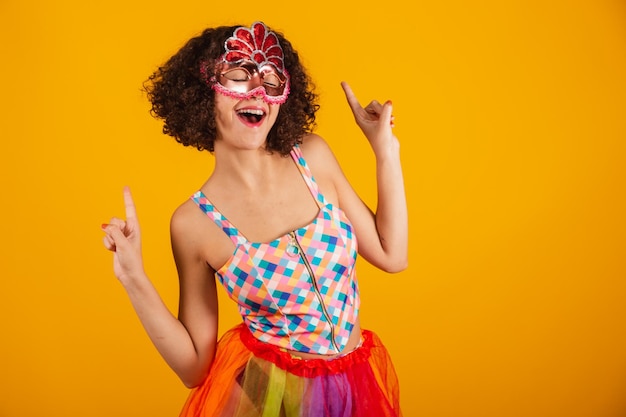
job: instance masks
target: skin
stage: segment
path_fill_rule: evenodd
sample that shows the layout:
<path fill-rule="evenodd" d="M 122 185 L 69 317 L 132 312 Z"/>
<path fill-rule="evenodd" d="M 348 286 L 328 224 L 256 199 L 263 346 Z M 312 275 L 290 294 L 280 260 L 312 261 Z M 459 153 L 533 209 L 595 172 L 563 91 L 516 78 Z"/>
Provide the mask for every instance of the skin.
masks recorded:
<path fill-rule="evenodd" d="M 133 306 L 152 342 L 169 365 L 188 388 L 199 385 L 206 376 L 214 356 L 218 334 L 218 308 L 215 272 L 227 262 L 234 250 L 234 243 L 192 201 L 187 200 L 173 212 L 170 226 L 173 255 L 178 269 L 180 292 L 178 316 L 173 315 L 165 305 L 145 272 L 142 259 L 140 228 L 130 190 L 127 186 L 124 190 L 125 219 L 113 218 L 104 226 L 104 247 L 113 252 L 114 273 L 126 290 Z M 200 188 L 212 202 L 240 231 L 250 241 L 267 242 L 309 223 L 316 217 L 319 208 L 291 158 L 267 153 L 263 148 L 266 136 L 276 119 L 281 105 L 270 105 L 255 98 L 240 100 L 216 94 L 216 114 L 219 135 L 215 142 L 215 167 L 208 179 Z M 393 132 L 392 103 L 372 101 L 363 108 L 346 82 L 341 84 L 356 122 L 366 137 L 375 155 L 378 196 L 378 205 L 375 212 L 367 207 L 351 186 L 326 142 L 319 136 L 312 134 L 304 138 L 301 148 L 321 191 L 330 202 L 340 207 L 351 221 L 359 241 L 359 255 L 378 268 L 393 273 L 407 268 L 408 220 L 398 141 Z M 236 110 L 250 106 L 263 109 L 267 114 L 260 125 L 248 126 L 237 117 Z M 357 322 L 344 353 L 354 349 L 360 341 L 360 324 Z M 305 358 L 330 356 L 293 352 Z"/>

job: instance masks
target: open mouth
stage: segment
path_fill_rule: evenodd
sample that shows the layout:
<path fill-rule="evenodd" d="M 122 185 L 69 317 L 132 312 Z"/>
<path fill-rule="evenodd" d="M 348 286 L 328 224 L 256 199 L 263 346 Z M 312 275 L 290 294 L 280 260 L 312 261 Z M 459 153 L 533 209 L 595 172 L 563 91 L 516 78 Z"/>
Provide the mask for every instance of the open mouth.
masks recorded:
<path fill-rule="evenodd" d="M 247 125 L 255 126 L 261 123 L 265 116 L 265 112 L 260 109 L 256 109 L 245 108 L 236 111 L 237 115 L 242 122 Z"/>

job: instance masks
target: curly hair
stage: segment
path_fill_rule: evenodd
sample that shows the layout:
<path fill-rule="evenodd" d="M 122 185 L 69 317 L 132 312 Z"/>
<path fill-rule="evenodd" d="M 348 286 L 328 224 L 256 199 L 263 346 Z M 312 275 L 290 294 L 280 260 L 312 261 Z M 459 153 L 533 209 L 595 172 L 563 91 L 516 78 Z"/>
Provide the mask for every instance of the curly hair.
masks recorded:
<path fill-rule="evenodd" d="M 192 146 L 201 151 L 206 150 L 213 152 L 217 129 L 214 104 L 215 92 L 205 81 L 213 75 L 216 61 L 224 52 L 224 42 L 238 26 L 221 26 L 206 29 L 198 36 L 191 39 L 163 65 L 158 68 L 146 81 L 143 87 L 152 105 L 150 112 L 153 117 L 164 120 L 163 133 L 171 136 L 184 146 Z M 295 144 L 301 143 L 304 136 L 315 128 L 315 114 L 319 107 L 313 84 L 301 63 L 298 54 L 287 39 L 280 33 L 275 31 L 283 50 L 285 67 L 290 76 L 290 94 L 281 108 L 276 121 L 270 131 L 265 146 L 267 151 L 288 155 Z M 205 75 L 201 73 L 201 68 L 204 64 L 206 69 Z"/>

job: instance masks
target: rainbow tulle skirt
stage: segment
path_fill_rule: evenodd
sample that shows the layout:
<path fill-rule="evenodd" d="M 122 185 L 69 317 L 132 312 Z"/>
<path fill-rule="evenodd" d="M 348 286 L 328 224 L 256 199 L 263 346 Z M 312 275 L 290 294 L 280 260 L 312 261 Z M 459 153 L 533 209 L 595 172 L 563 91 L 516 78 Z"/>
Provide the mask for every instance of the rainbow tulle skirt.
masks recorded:
<path fill-rule="evenodd" d="M 202 384 L 192 390 L 181 413 L 181 417 L 392 417 L 400 417 L 399 390 L 396 374 L 388 353 L 378 337 L 372 331 L 362 330 L 363 342 L 359 348 L 343 356 L 329 360 L 323 359 L 304 359 L 296 357 L 277 347 L 256 340 L 242 323 L 225 333 L 219 340 L 215 358 L 208 376 Z"/>

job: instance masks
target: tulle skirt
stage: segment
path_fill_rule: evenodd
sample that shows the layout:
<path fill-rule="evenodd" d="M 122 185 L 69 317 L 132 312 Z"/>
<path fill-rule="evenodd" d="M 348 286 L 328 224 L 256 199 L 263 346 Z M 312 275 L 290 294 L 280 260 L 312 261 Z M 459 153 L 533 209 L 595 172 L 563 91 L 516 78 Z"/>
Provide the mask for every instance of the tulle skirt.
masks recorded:
<path fill-rule="evenodd" d="M 180 415 L 186 417 L 401 417 L 397 377 L 387 351 L 377 336 L 367 329 L 362 332 L 363 342 L 357 349 L 343 356 L 329 360 L 323 359 L 304 359 L 296 357 L 277 347 L 256 340 L 242 323 L 228 331 L 219 341 L 215 358 L 208 376 L 202 384 L 192 390 Z"/>

